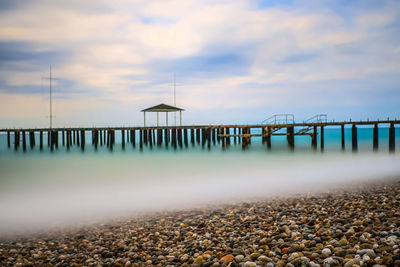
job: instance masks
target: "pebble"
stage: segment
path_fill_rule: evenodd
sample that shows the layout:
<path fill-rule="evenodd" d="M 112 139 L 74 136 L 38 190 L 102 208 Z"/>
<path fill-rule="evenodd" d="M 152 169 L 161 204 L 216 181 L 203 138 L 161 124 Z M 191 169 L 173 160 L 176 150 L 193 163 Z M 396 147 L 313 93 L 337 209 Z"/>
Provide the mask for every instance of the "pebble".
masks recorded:
<path fill-rule="evenodd" d="M 246 202 L 233 205 L 217 205 L 204 208 L 159 212 L 138 217 L 120 219 L 104 224 L 98 224 L 10 238 L 0 238 L 0 266 L 123 266 L 127 267 L 154 266 L 208 267 L 289 266 L 346 266 L 393 266 L 400 263 L 400 234 L 398 229 L 400 225 L 400 182 L 396 180 L 367 185 L 358 185 L 352 189 L 328 193 L 313 193 L 291 197 L 261 200 L 257 202 Z"/>

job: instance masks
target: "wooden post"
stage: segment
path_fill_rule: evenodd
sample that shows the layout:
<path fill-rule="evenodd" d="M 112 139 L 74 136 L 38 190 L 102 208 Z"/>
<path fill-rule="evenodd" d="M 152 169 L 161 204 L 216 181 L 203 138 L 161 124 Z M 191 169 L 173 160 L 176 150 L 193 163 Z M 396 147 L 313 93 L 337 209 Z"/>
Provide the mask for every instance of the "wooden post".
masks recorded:
<path fill-rule="evenodd" d="M 62 133 L 62 145 L 65 146 L 65 132 L 63 129 L 61 133 Z"/>
<path fill-rule="evenodd" d="M 389 129 L 389 150 L 391 153 L 395 152 L 395 128 L 393 123 L 391 123 Z"/>
<path fill-rule="evenodd" d="M 84 150 L 85 146 L 85 130 L 81 130 L 81 141 L 80 139 L 81 143 L 81 150 Z"/>
<path fill-rule="evenodd" d="M 143 142 L 144 136 L 142 135 L 144 135 L 143 131 L 145 130 L 141 129 L 139 131 L 139 147 L 142 151 L 143 147 Z"/>
<path fill-rule="evenodd" d="M 184 142 L 186 149 L 188 146 L 188 130 L 186 127 L 184 130 Z"/>
<path fill-rule="evenodd" d="M 216 130 L 216 134 L 217 136 L 216 137 L 218 145 L 219 144 L 221 140 L 220 136 L 219 136 L 222 132 L 221 128 L 217 128 Z"/>
<path fill-rule="evenodd" d="M 39 133 L 40 137 L 40 150 L 44 149 L 43 148 L 43 131 L 40 131 L 40 135 Z"/>
<path fill-rule="evenodd" d="M 358 147 L 357 132 L 357 128 L 355 124 L 353 124 L 352 127 L 352 149 L 353 151 L 357 151 Z"/>
<path fill-rule="evenodd" d="M 135 130 L 131 130 L 131 141 L 134 148 L 136 145 L 136 138 L 135 133 L 136 131 Z"/>
<path fill-rule="evenodd" d="M 265 128 L 262 128 L 261 131 L 261 138 L 262 144 L 265 144 L 266 140 L 266 133 Z"/>
<path fill-rule="evenodd" d="M 182 129 L 177 129 L 178 133 L 178 143 L 180 148 L 184 147 L 183 146 L 182 137 Z"/>
<path fill-rule="evenodd" d="M 222 148 L 225 149 L 226 145 L 226 140 L 225 136 L 226 132 L 226 128 L 221 128 L 221 134 L 225 137 L 221 137 L 222 144 Z"/>
<path fill-rule="evenodd" d="M 164 141 L 166 149 L 169 145 L 169 129 L 167 128 L 165 128 L 164 133 L 164 138 L 165 140 Z M 168 114 L 167 112 L 166 114 Z"/>
<path fill-rule="evenodd" d="M 173 148 L 175 148 L 176 150 L 177 145 L 176 141 L 176 137 L 177 131 L 176 133 L 176 128 L 173 128 L 172 131 L 172 144 Z"/>
<path fill-rule="evenodd" d="M 216 141 L 216 129 L 215 128 L 211 128 L 211 135 L 213 144 L 215 147 Z"/>
<path fill-rule="evenodd" d="M 104 130 L 103 133 L 103 140 L 104 146 L 106 144 L 106 140 L 107 136 L 106 137 L 107 131 L 108 130 Z"/>
<path fill-rule="evenodd" d="M 122 149 L 125 149 L 125 130 L 122 129 L 121 132 Z"/>
<path fill-rule="evenodd" d="M 205 128 L 202 128 L 201 131 L 201 142 L 202 148 L 204 148 L 206 141 L 206 139 Z"/>
<path fill-rule="evenodd" d="M 54 132 L 55 147 L 58 149 L 59 145 L 59 133 L 56 129 Z"/>
<path fill-rule="evenodd" d="M 81 146 L 80 145 L 81 142 L 79 141 L 81 141 L 80 138 L 79 134 L 79 130 L 76 130 L 76 134 L 77 146 Z"/>
<path fill-rule="evenodd" d="M 190 132 L 191 138 L 191 143 L 193 147 L 195 144 L 195 130 L 193 127 Z"/>
<path fill-rule="evenodd" d="M 19 135 L 18 131 L 14 131 L 14 146 L 15 150 L 17 150 L 19 146 L 20 138 L 19 140 Z"/>
<path fill-rule="evenodd" d="M 35 145 L 35 138 L 34 131 L 30 131 L 29 134 L 30 143 L 30 147 L 32 150 Z"/>
<path fill-rule="evenodd" d="M 243 131 L 242 128 L 238 128 L 238 134 L 242 134 Z M 241 141 L 241 139 L 239 136 L 238 138 L 238 142 L 240 145 Z"/>
<path fill-rule="evenodd" d="M 226 138 L 226 142 L 227 146 L 230 146 L 231 137 L 230 136 L 230 129 L 228 126 L 226 129 L 226 133 L 228 136 Z"/>
<path fill-rule="evenodd" d="M 156 143 L 155 134 L 155 130 L 152 129 L 151 132 L 151 134 L 153 141 L 154 146 Z"/>
<path fill-rule="evenodd" d="M 74 146 L 76 143 L 76 133 L 73 129 L 72 132 L 72 142 Z"/>
<path fill-rule="evenodd" d="M 317 149 L 317 138 L 318 134 L 317 130 L 317 126 L 313 126 L 313 133 L 311 139 L 312 137 L 312 141 L 311 144 L 313 149 Z"/>
<path fill-rule="evenodd" d="M 25 131 L 22 131 L 22 136 L 23 150 L 26 151 L 26 136 Z"/>
<path fill-rule="evenodd" d="M 212 129 L 210 128 L 208 128 L 206 129 L 207 133 L 207 148 L 210 149 L 211 147 L 211 133 Z"/>
<path fill-rule="evenodd" d="M 49 148 L 51 145 L 51 130 L 50 130 L 48 131 L 47 132 L 47 142 Z"/>
<path fill-rule="evenodd" d="M 66 130 L 66 144 L 67 150 L 69 150 L 71 143 L 71 135 L 70 130 Z"/>
<path fill-rule="evenodd" d="M 342 150 L 345 150 L 345 128 L 343 123 L 341 126 L 341 146 Z"/>
<path fill-rule="evenodd" d="M 9 149 L 11 145 L 10 135 L 10 131 L 7 131 L 7 143 Z"/>
<path fill-rule="evenodd" d="M 153 130 L 151 129 L 150 129 L 148 131 L 148 137 L 150 149 L 152 149 L 153 145 L 153 139 L 152 134 Z"/>
<path fill-rule="evenodd" d="M 265 140 L 267 144 L 267 148 L 270 149 L 271 149 L 271 136 L 272 132 L 271 127 L 267 127 L 266 131 L 265 129 L 266 135 Z"/>
<path fill-rule="evenodd" d="M 376 151 L 378 150 L 379 146 L 379 133 L 378 124 L 376 124 L 374 125 L 373 134 L 373 150 Z"/>
<path fill-rule="evenodd" d="M 197 128 L 196 131 L 196 139 L 198 146 L 200 143 L 200 128 Z"/>
<path fill-rule="evenodd" d="M 321 151 L 325 150 L 324 149 L 324 126 L 321 125 L 320 128 L 320 141 Z"/>
<path fill-rule="evenodd" d="M 292 126 L 288 127 L 287 128 L 287 138 L 288 144 L 291 149 L 294 149 L 295 144 L 294 143 L 294 127 Z"/>

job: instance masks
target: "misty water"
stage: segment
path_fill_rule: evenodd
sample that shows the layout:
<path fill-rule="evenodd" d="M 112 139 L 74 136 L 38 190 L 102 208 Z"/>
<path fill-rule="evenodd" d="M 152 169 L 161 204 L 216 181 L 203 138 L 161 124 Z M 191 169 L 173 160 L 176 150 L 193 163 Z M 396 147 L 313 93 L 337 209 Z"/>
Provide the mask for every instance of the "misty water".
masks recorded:
<path fill-rule="evenodd" d="M 295 151 L 288 149 L 286 138 L 281 136 L 272 137 L 272 149 L 268 150 L 261 142 L 261 138 L 253 138 L 249 149 L 243 150 L 240 144 L 235 145 L 232 138 L 231 146 L 223 150 L 220 145 L 212 146 L 209 150 L 198 145 L 185 148 L 145 148 L 141 151 L 138 147 L 134 148 L 128 143 L 122 150 L 120 134 L 116 132 L 116 144 L 112 152 L 104 146 L 96 150 L 88 141 L 92 137 L 87 133 L 85 151 L 73 146 L 69 151 L 61 145 L 58 150 L 50 151 L 46 145 L 41 152 L 38 145 L 32 149 L 28 146 L 26 152 L 7 147 L 6 135 L 0 134 L 0 236 L 72 225 L 99 222 L 123 216 L 134 216 L 142 212 L 188 208 L 204 205 L 269 198 L 336 188 L 350 183 L 378 179 L 400 175 L 400 133 L 396 128 L 396 153 L 388 153 L 388 128 L 380 128 L 379 137 L 379 152 L 372 152 L 372 128 L 358 128 L 358 153 L 351 152 L 351 129 L 346 129 L 346 151 L 341 151 L 340 128 L 331 128 L 325 130 L 325 152 L 311 149 L 311 141 L 309 136 L 295 136 Z"/>

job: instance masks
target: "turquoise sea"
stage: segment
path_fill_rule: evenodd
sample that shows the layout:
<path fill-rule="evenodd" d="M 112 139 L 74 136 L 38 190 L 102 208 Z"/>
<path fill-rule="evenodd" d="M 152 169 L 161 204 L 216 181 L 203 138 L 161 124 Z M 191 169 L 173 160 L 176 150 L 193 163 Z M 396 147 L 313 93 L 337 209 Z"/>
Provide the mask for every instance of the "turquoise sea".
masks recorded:
<path fill-rule="evenodd" d="M 91 143 L 91 133 L 87 133 L 85 151 L 76 146 L 68 150 L 61 145 L 52 152 L 45 144 L 42 152 L 37 144 L 32 150 L 28 144 L 25 153 L 21 148 L 17 151 L 7 147 L 6 135 L 0 133 L 0 215 L 0 236 L 15 233 L 40 230 L 56 227 L 96 222 L 149 211 L 187 208 L 202 205 L 247 200 L 332 189 L 351 183 L 400 175 L 400 129 L 396 127 L 396 153 L 388 153 L 388 128 L 379 128 L 379 151 L 373 152 L 372 146 L 372 128 L 358 127 L 358 152 L 353 153 L 351 149 L 351 128 L 345 128 L 346 150 L 341 150 L 340 128 L 328 127 L 325 130 L 325 152 L 320 152 L 318 139 L 318 150 L 311 149 L 311 141 L 309 136 L 295 137 L 295 150 L 289 150 L 285 136 L 272 136 L 272 147 L 269 151 L 265 145 L 261 144 L 261 138 L 253 138 L 249 148 L 243 151 L 240 143 L 235 145 L 232 139 L 230 148 L 222 149 L 220 144 L 207 149 L 198 145 L 174 149 L 155 146 L 141 150 L 129 143 L 122 149 L 120 132 L 116 131 L 116 143 L 112 151 L 100 146 L 95 150 Z"/>

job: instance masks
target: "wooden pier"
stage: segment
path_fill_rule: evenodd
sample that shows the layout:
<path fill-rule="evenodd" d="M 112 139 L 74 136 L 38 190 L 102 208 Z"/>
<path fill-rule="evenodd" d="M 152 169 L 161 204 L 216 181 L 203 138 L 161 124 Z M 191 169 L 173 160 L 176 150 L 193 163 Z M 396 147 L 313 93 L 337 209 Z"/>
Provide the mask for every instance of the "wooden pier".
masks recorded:
<path fill-rule="evenodd" d="M 209 148 L 213 145 L 219 144 L 223 149 L 229 147 L 231 142 L 240 144 L 244 150 L 251 144 L 251 139 L 255 137 L 261 137 L 262 142 L 269 150 L 273 145 L 273 136 L 286 136 L 288 145 L 291 149 L 295 149 L 295 136 L 310 136 L 310 148 L 315 149 L 319 148 L 324 151 L 325 143 L 324 129 L 328 127 L 341 127 L 341 148 L 345 150 L 345 127 L 351 127 L 351 145 L 352 151 L 358 151 L 358 136 L 357 132 L 358 126 L 373 126 L 373 137 L 371 141 L 371 148 L 377 151 L 379 147 L 379 127 L 388 126 L 388 145 L 390 153 L 395 151 L 395 125 L 400 124 L 400 120 L 373 121 L 313 122 L 306 121 L 299 123 L 292 122 L 279 123 L 275 120 L 267 123 L 248 125 L 202 125 L 194 126 L 136 127 L 61 128 L 13 129 L 0 129 L 0 132 L 6 133 L 8 147 L 17 150 L 22 147 L 23 151 L 27 151 L 27 140 L 29 140 L 29 146 L 32 150 L 37 144 L 37 136 L 40 150 L 44 148 L 43 138 L 47 134 L 47 145 L 51 150 L 58 149 L 60 145 L 68 149 L 75 146 L 85 150 L 87 133 L 91 132 L 91 144 L 95 147 L 106 145 L 111 151 L 115 144 L 115 135 L 118 130 L 121 134 L 121 145 L 124 150 L 129 143 L 134 148 L 143 149 L 144 146 L 151 148 L 155 146 L 160 147 L 186 148 L 190 145 L 192 146 L 199 145 L 204 148 Z"/>

